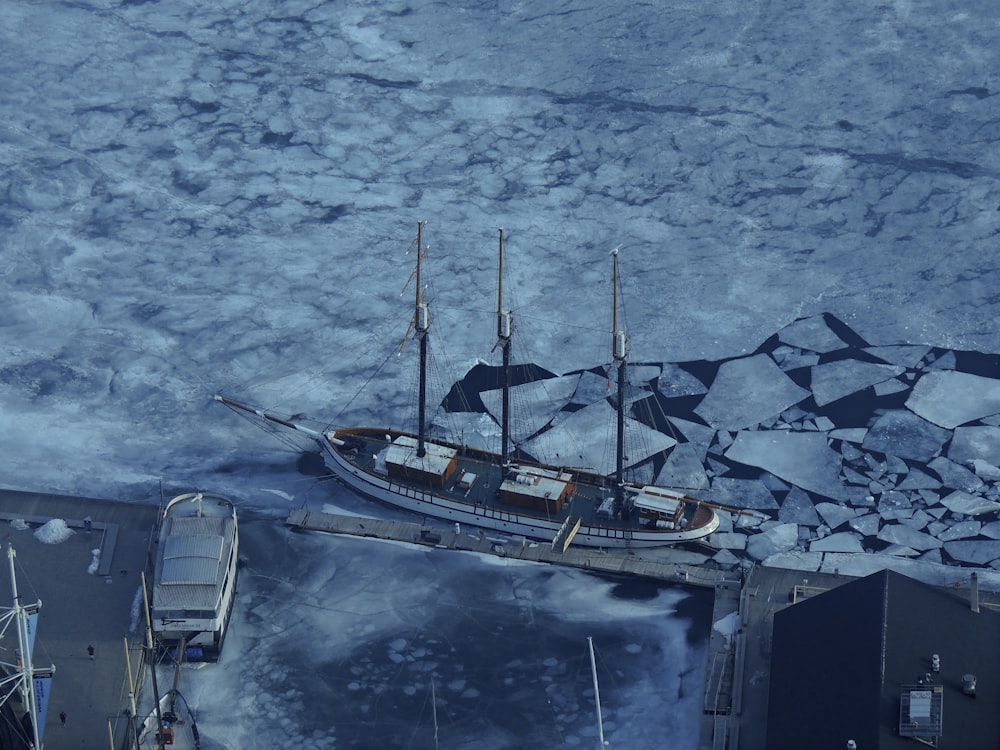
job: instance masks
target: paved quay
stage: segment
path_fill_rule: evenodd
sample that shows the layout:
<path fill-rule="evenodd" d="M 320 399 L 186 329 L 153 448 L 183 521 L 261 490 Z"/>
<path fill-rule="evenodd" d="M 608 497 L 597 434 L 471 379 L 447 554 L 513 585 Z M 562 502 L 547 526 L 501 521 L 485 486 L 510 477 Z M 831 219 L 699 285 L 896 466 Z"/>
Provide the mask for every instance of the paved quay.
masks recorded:
<path fill-rule="evenodd" d="M 143 628 L 133 623 L 133 604 L 140 589 L 140 575 L 145 565 L 158 508 L 156 498 L 138 498 L 136 503 L 129 503 L 0 489 L 0 519 L 3 523 L 4 570 L 0 578 L 0 606 L 9 607 L 12 601 L 7 548 L 14 547 L 16 581 L 23 605 L 41 600 L 33 662 L 35 667 L 56 666 L 43 738 L 45 750 L 70 750 L 112 747 L 121 747 L 127 732 L 122 713 L 129 703 L 125 640 L 141 643 Z M 60 518 L 75 532 L 65 541 L 55 544 L 41 542 L 34 534 L 42 524 Z M 11 631 L 0 644 L 1 648 L 16 649 L 16 635 Z M 1 660 L 13 661 L 9 652 L 0 652 Z M 89 658 L 87 646 L 94 646 L 94 659 Z M 60 723 L 60 711 L 66 713 L 66 725 Z M 87 571 L 95 561 L 95 549 L 98 556 L 94 572 Z M 20 528 L 16 520 L 27 521 L 27 528 Z M 83 520 L 91 520 L 89 534 Z"/>

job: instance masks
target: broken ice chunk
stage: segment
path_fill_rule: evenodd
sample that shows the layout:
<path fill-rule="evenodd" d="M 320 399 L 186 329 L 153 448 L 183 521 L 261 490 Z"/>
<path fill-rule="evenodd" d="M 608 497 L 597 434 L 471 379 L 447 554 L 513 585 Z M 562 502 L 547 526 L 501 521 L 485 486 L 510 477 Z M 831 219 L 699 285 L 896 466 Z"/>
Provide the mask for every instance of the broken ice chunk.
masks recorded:
<path fill-rule="evenodd" d="M 816 509 L 830 528 L 835 529 L 855 517 L 858 514 L 856 509 L 837 504 L 826 502 L 822 502 L 815 505 Z"/>
<path fill-rule="evenodd" d="M 951 433 L 909 412 L 902 410 L 892 410 L 879 417 L 871 427 L 862 444 L 864 448 L 870 451 L 893 454 L 901 457 L 927 462 L 940 453 L 943 444 L 951 437 Z"/>
<path fill-rule="evenodd" d="M 874 536 L 878 534 L 881 517 L 875 513 L 850 519 L 849 523 L 850 527 L 866 537 L 870 536 Z"/>
<path fill-rule="evenodd" d="M 811 370 L 811 387 L 816 404 L 821 407 L 878 383 L 891 379 L 903 372 L 903 367 L 865 362 L 854 359 L 846 359 L 818 365 Z"/>
<path fill-rule="evenodd" d="M 789 407 L 808 397 L 810 393 L 796 384 L 778 368 L 769 356 L 761 354 L 726 362 L 721 365 L 708 393 L 695 409 L 696 413 L 717 429 L 737 430 L 753 426 L 780 413 Z"/>
<path fill-rule="evenodd" d="M 945 487 L 972 492 L 979 490 L 983 484 L 982 480 L 969 470 L 951 460 L 939 456 L 927 464 L 927 468 L 932 470 L 941 477 L 942 483 Z"/>
<path fill-rule="evenodd" d="M 855 532 L 840 532 L 815 541 L 810 544 L 809 552 L 837 552 L 842 553 L 865 552 L 860 541 L 860 535 Z"/>
<path fill-rule="evenodd" d="M 798 488 L 792 488 L 782 503 L 778 513 L 778 519 L 783 522 L 794 523 L 805 526 L 816 527 L 820 522 L 819 516 L 809 496 L 802 490 Z"/>
<path fill-rule="evenodd" d="M 953 438 L 947 454 L 952 461 L 966 465 L 977 459 L 994 462 L 1000 454 L 1000 427 L 992 426 L 968 426 L 955 429 Z"/>
<path fill-rule="evenodd" d="M 877 538 L 886 542 L 907 546 L 920 551 L 942 546 L 942 541 L 930 535 L 902 525 L 889 523 L 885 525 L 878 533 Z"/>
<path fill-rule="evenodd" d="M 934 424 L 950 429 L 977 419 L 1000 412 L 1000 380 L 957 371 L 937 370 L 925 373 L 914 386 L 906 404 L 909 409 Z"/>
<path fill-rule="evenodd" d="M 838 350 L 846 347 L 846 343 L 830 328 L 823 315 L 797 319 L 777 333 L 778 339 L 783 343 L 802 349 L 820 353 L 826 353 Z"/>
<path fill-rule="evenodd" d="M 798 539 L 798 530 L 795 524 L 787 523 L 774 526 L 766 531 L 749 537 L 747 544 L 747 552 L 754 559 L 760 561 L 776 553 L 789 551 L 796 546 Z"/>
<path fill-rule="evenodd" d="M 818 433 L 786 432 L 753 432 L 741 431 L 725 453 L 726 457 L 736 462 L 761 468 L 799 487 L 832 499 L 846 499 L 846 494 L 840 478 L 841 463 L 839 454 L 829 447 L 826 437 Z"/>
<path fill-rule="evenodd" d="M 961 491 L 956 491 L 941 500 L 941 504 L 948 508 L 953 514 L 969 515 L 973 516 L 1000 510 L 1000 504 L 990 500 Z"/>
<path fill-rule="evenodd" d="M 974 564 L 986 564 L 1000 557 L 1000 541 L 952 541 L 944 543 L 944 551 L 956 561 Z"/>
<path fill-rule="evenodd" d="M 982 526 L 981 522 L 970 520 L 954 523 L 936 536 L 942 541 L 949 541 L 979 536 Z"/>
<path fill-rule="evenodd" d="M 720 477 L 714 480 L 710 494 L 712 502 L 733 507 L 760 510 L 777 509 L 779 506 L 774 496 L 764 485 L 757 481 L 736 479 L 725 477 Z"/>

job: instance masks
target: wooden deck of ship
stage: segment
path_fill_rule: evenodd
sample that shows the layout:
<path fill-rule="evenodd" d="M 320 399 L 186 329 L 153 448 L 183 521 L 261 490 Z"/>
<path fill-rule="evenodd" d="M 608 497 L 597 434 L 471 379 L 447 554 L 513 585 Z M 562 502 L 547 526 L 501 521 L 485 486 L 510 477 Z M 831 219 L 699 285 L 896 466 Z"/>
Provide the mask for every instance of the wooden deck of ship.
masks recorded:
<path fill-rule="evenodd" d="M 285 523 L 294 528 L 331 533 L 398 541 L 448 549 L 481 553 L 527 561 L 557 564 L 605 573 L 630 575 L 713 589 L 721 582 L 733 577 L 735 573 L 697 566 L 663 561 L 642 554 L 642 549 L 630 554 L 622 550 L 607 551 L 595 548 L 571 546 L 562 552 L 553 549 L 551 544 L 518 537 L 510 537 L 474 527 L 429 527 L 417 523 L 351 516 L 296 509 L 289 514 Z"/>

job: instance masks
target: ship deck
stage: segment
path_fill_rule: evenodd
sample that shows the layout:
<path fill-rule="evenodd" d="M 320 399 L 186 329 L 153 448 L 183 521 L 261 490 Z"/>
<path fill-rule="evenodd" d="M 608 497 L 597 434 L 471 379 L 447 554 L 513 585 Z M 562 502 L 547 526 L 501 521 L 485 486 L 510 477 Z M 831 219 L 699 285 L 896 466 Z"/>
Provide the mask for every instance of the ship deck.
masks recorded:
<path fill-rule="evenodd" d="M 582 524 L 633 530 L 640 527 L 640 521 L 634 514 L 629 518 L 618 518 L 607 512 L 601 512 L 602 504 L 606 510 L 613 495 L 613 483 L 611 479 L 569 467 L 559 469 L 572 475 L 571 490 L 566 497 L 566 501 L 560 510 L 534 510 L 517 505 L 502 502 L 498 494 L 498 490 L 504 478 L 504 470 L 493 454 L 474 449 L 451 446 L 457 449 L 455 459 L 456 465 L 443 486 L 433 488 L 434 493 L 454 501 L 495 508 L 561 523 L 569 517 L 582 520 Z M 339 452 L 353 464 L 364 471 L 386 476 L 384 460 L 379 466 L 379 455 L 388 445 L 383 432 L 363 429 L 337 431 L 337 437 L 348 437 L 350 450 Z M 713 514 L 710 508 L 699 506 L 693 498 L 684 498 L 689 502 L 685 505 L 683 518 L 687 527 L 695 527 L 710 520 Z M 431 489 L 426 484 L 394 478 L 393 481 L 427 491 Z M 533 462 L 512 461 L 513 465 L 528 469 L 541 466 Z M 466 481 L 470 475 L 476 477 L 470 484 Z M 393 437 L 402 433 L 389 433 Z"/>

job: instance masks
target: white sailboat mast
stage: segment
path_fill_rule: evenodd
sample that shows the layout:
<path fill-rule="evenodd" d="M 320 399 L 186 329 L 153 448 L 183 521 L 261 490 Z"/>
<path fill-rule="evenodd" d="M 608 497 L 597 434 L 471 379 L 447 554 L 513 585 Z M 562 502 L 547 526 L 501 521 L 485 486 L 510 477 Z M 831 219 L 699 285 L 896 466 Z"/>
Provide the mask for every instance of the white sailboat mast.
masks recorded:
<path fill-rule="evenodd" d="M 588 636 L 588 644 L 592 673 L 593 683 L 595 694 L 595 702 L 598 727 L 599 745 L 600 749 L 604 750 L 606 744 L 604 739 L 602 714 L 601 709 L 599 688 L 597 675 L 595 658 L 592 640 L 592 637 Z"/>
<path fill-rule="evenodd" d="M 436 696 L 435 685 L 433 677 L 431 681 L 432 695 L 432 708 L 434 727 L 434 732 L 435 750 L 438 750 L 439 746 L 438 736 L 439 732 L 436 708 Z"/>
<path fill-rule="evenodd" d="M 504 309 L 503 302 L 504 228 L 499 228 L 499 250 L 497 320 L 497 334 L 502 350 L 502 403 L 501 424 L 502 442 L 501 453 L 502 465 L 506 467 L 510 464 L 509 449 L 510 391 L 510 364 L 512 331 L 510 311 Z"/>

